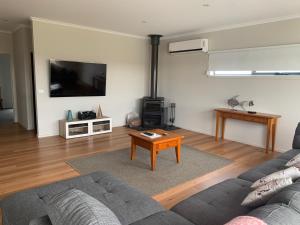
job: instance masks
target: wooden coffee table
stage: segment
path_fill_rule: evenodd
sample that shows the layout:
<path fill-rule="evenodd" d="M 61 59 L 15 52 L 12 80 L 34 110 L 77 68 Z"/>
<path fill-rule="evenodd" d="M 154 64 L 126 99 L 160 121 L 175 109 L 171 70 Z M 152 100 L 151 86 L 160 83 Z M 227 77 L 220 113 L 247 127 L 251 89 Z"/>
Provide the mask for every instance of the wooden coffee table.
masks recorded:
<path fill-rule="evenodd" d="M 180 155 L 181 143 L 183 136 L 176 134 L 172 132 L 166 131 L 160 129 L 156 129 L 154 130 L 149 130 L 149 132 L 152 132 L 157 133 L 162 135 L 161 137 L 152 139 L 148 137 L 141 135 L 142 132 L 147 132 L 145 131 L 137 131 L 129 133 L 131 137 L 131 160 L 134 160 L 136 157 L 136 146 L 139 146 L 144 148 L 150 151 L 151 159 L 151 170 L 154 171 L 156 166 L 156 163 L 157 155 L 161 151 L 169 149 L 175 146 L 175 150 L 177 161 L 178 164 L 180 160 Z"/>

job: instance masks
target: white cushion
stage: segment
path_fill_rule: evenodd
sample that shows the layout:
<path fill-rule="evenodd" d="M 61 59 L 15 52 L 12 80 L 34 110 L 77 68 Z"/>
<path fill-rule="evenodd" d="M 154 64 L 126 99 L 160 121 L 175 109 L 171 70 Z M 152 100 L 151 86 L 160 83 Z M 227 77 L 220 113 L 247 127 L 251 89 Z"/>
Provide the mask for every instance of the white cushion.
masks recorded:
<path fill-rule="evenodd" d="M 292 166 L 296 164 L 300 163 L 300 154 L 297 154 L 297 155 L 287 162 L 286 165 L 288 167 Z"/>
<path fill-rule="evenodd" d="M 293 180 L 299 178 L 300 176 L 300 171 L 298 168 L 294 167 L 292 167 L 279 171 L 275 172 L 260 179 L 254 182 L 251 186 L 252 188 L 256 188 L 265 184 L 273 180 L 275 180 L 285 178 L 289 178 L 289 177 Z"/>
<path fill-rule="evenodd" d="M 290 178 L 285 178 L 281 179 L 273 180 L 264 185 L 259 187 L 255 190 L 249 193 L 245 199 L 243 201 L 241 205 L 244 206 L 257 207 L 257 206 L 265 204 L 272 196 L 272 195 L 276 193 L 285 187 L 292 184 L 293 182 L 291 178 L 289 177 Z"/>
<path fill-rule="evenodd" d="M 295 167 L 299 169 L 300 171 L 300 162 L 297 163 L 292 166 Z"/>

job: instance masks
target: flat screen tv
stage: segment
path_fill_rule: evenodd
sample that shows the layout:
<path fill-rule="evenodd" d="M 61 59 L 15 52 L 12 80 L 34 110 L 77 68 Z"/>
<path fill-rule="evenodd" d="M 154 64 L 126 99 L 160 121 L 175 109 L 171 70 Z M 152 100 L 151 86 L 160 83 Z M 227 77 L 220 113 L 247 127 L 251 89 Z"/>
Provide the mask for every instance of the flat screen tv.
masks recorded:
<path fill-rule="evenodd" d="M 50 97 L 67 97 L 90 96 L 105 96 L 106 92 L 106 64 L 87 63 L 81 62 L 64 61 L 56 60 L 50 60 Z"/>

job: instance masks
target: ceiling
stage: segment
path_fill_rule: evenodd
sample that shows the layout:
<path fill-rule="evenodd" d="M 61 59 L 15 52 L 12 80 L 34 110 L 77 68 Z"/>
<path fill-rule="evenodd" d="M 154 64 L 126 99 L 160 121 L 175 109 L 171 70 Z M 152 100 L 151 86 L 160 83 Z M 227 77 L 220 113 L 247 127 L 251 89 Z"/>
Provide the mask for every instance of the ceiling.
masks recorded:
<path fill-rule="evenodd" d="M 135 35 L 142 36 L 152 33 L 158 33 L 167 36 L 176 35 L 204 30 L 216 29 L 224 27 L 246 24 L 259 23 L 275 20 L 279 20 L 296 17 L 300 16 L 300 0 L 0 0 L 0 30 L 7 30 L 12 31 L 21 24 L 29 24 L 30 17 L 35 17 L 58 21 L 118 32 Z"/>

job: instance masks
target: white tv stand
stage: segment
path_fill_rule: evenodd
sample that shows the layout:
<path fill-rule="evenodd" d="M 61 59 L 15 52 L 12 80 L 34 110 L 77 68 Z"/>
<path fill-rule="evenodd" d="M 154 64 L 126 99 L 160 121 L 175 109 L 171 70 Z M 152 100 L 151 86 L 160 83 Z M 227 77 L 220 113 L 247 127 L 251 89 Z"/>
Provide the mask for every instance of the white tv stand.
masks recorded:
<path fill-rule="evenodd" d="M 112 132 L 112 119 L 108 117 L 104 117 L 95 119 L 87 120 L 77 120 L 69 122 L 65 120 L 60 120 L 59 123 L 59 130 L 60 136 L 61 136 L 67 139 L 76 138 L 94 135 L 107 133 Z"/>

